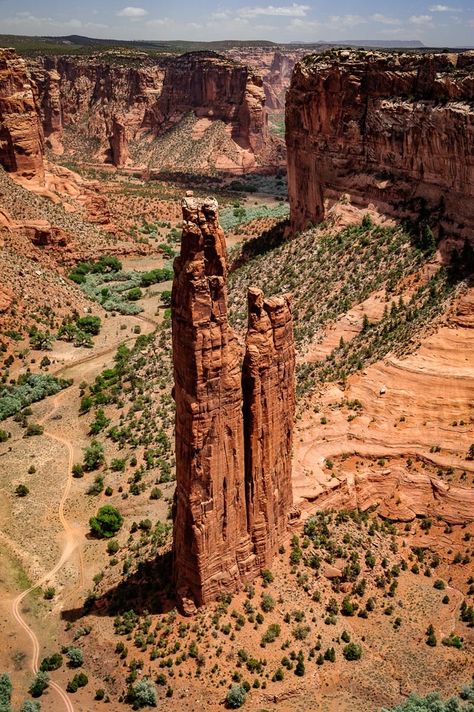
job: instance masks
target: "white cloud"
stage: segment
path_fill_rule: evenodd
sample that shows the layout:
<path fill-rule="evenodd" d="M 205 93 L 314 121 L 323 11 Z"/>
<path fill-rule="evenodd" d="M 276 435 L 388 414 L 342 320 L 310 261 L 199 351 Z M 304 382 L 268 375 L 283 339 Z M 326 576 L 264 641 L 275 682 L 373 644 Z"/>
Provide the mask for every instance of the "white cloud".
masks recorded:
<path fill-rule="evenodd" d="M 409 18 L 409 23 L 421 27 L 428 27 L 432 26 L 432 16 L 428 15 L 414 15 Z"/>
<path fill-rule="evenodd" d="M 140 18 L 145 16 L 149 13 L 144 8 L 132 6 L 127 6 L 120 10 L 116 15 L 120 17 L 124 17 L 134 19 Z"/>
<path fill-rule="evenodd" d="M 270 5 L 263 7 L 244 7 L 238 10 L 237 13 L 240 17 L 250 18 L 258 16 L 269 16 L 292 17 L 305 17 L 311 6 L 293 3 L 291 6 L 276 6 Z"/>
<path fill-rule="evenodd" d="M 43 33 L 54 34 L 67 34 L 72 31 L 85 30 L 96 30 L 107 29 L 107 25 L 99 23 L 85 22 L 75 18 L 67 20 L 60 20 L 50 17 L 42 17 L 36 16 L 28 11 L 17 12 L 13 17 L 8 17 L 2 20 L 2 29 L 21 30 L 22 34 L 39 34 Z"/>
<path fill-rule="evenodd" d="M 401 20 L 378 13 L 376 13 L 370 17 L 370 20 L 374 21 L 374 22 L 386 25 L 401 25 Z"/>
<path fill-rule="evenodd" d="M 430 12 L 462 12 L 462 9 L 460 8 L 449 6 L 447 5 L 438 4 L 431 6 L 429 9 Z"/>
<path fill-rule="evenodd" d="M 330 16 L 328 23 L 323 23 L 330 27 L 337 28 L 342 27 L 346 28 L 350 28 L 354 26 L 366 23 L 367 21 L 365 18 L 359 15 L 338 15 Z"/>
<path fill-rule="evenodd" d="M 321 23 L 317 21 L 303 20 L 299 18 L 295 18 L 290 21 L 290 27 L 300 30 L 307 31 L 321 28 Z"/>

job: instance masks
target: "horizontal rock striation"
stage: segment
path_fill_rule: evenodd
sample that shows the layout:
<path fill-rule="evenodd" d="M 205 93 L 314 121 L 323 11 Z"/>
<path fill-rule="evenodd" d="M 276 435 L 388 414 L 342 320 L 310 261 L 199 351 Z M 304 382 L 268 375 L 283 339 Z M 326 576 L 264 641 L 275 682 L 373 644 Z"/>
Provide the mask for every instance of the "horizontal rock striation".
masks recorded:
<path fill-rule="evenodd" d="M 398 217 L 423 212 L 425 216 L 435 215 L 434 224 L 441 225 L 446 234 L 468 236 L 474 226 L 474 53 L 408 54 L 341 50 L 307 57 L 296 66 L 287 98 L 286 121 L 289 191 L 293 230 L 299 230 L 324 218 L 324 199 L 337 199 L 346 192 L 353 202 L 365 205 L 372 202 Z"/>
<path fill-rule="evenodd" d="M 0 163 L 7 171 L 30 180 L 34 179 L 38 182 L 44 181 L 43 149 L 43 133 L 34 88 L 31 84 L 25 61 L 18 57 L 14 49 L 0 49 Z"/>
<path fill-rule="evenodd" d="M 174 523 L 174 573 L 177 597 L 186 612 L 216 599 L 220 594 L 236 591 L 256 576 L 264 565 L 268 565 L 285 530 L 288 511 L 292 501 L 291 478 L 291 454 L 294 399 L 294 354 L 291 316 L 287 297 L 265 300 L 258 290 L 251 290 L 251 308 L 245 374 L 242 379 L 241 352 L 236 337 L 228 322 L 227 305 L 227 266 L 224 234 L 218 223 L 218 206 L 215 200 L 208 199 L 202 204 L 194 198 L 185 198 L 183 205 L 183 229 L 180 256 L 176 258 L 172 297 L 172 333 L 176 412 L 176 485 Z M 254 458 L 249 456 L 249 448 L 255 448 Z"/>

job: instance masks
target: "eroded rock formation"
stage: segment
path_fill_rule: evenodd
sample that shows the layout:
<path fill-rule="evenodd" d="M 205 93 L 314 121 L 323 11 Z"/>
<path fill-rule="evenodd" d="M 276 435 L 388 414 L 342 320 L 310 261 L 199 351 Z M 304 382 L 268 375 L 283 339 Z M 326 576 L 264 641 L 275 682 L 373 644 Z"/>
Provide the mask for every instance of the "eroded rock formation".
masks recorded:
<path fill-rule="evenodd" d="M 112 134 L 110 139 L 111 147 L 111 153 L 112 161 L 116 167 L 125 165 L 128 159 L 128 145 L 125 122 L 114 115 L 112 123 Z"/>
<path fill-rule="evenodd" d="M 293 229 L 302 229 L 310 222 L 320 222 L 324 216 L 324 198 L 336 199 L 346 192 L 352 201 L 366 205 L 371 201 L 399 217 L 423 211 L 436 214 L 435 224 L 442 226 L 446 234 L 467 235 L 474 227 L 474 113 L 472 107 L 474 96 L 474 53 L 406 54 L 344 50 L 309 56 L 296 66 L 287 98 L 286 115 L 289 191 Z"/>
<path fill-rule="evenodd" d="M 292 316 L 288 296 L 265 299 L 261 290 L 250 287 L 248 294 L 248 311 L 249 319 L 243 373 L 245 468 L 249 529 L 255 549 L 259 569 L 268 567 L 281 542 L 286 526 L 288 512 L 292 504 L 291 462 L 293 422 L 295 406 L 294 383 L 294 371 L 295 359 Z"/>
<path fill-rule="evenodd" d="M 264 107 L 265 101 L 262 79 L 253 73 L 248 67 L 229 60 L 215 53 L 196 52 L 187 54 L 169 61 L 165 75 L 162 92 L 156 103 L 147 113 L 143 124 L 158 134 L 176 124 L 191 110 L 197 118 L 206 118 L 213 121 L 220 120 L 228 124 L 234 140 L 244 148 L 249 148 L 255 152 L 261 151 L 268 140 L 267 117 Z"/>
<path fill-rule="evenodd" d="M 264 300 L 260 292 L 253 290 L 250 297 L 252 311 L 247 345 L 246 372 L 242 388 L 241 353 L 236 336 L 228 323 L 226 278 L 227 274 L 225 239 L 218 222 L 218 203 L 210 198 L 202 204 L 194 198 L 186 198 L 183 204 L 183 230 L 180 256 L 176 258 L 172 297 L 172 323 L 176 413 L 176 461 L 177 479 L 174 526 L 174 571 L 177 595 L 185 610 L 212 601 L 221 593 L 237 590 L 257 575 L 263 565 L 268 564 L 285 529 L 288 510 L 292 502 L 290 475 L 292 422 L 294 401 L 293 379 L 294 352 L 289 304 L 287 297 Z M 254 459 L 244 454 L 244 417 L 247 449 L 258 445 Z M 243 389 L 246 408 L 242 409 Z"/>
<path fill-rule="evenodd" d="M 14 49 L 0 49 L 0 164 L 8 171 L 27 179 L 34 179 L 39 182 L 44 181 L 43 148 L 43 133 L 39 116 L 37 102 L 24 60 L 18 57 Z"/>

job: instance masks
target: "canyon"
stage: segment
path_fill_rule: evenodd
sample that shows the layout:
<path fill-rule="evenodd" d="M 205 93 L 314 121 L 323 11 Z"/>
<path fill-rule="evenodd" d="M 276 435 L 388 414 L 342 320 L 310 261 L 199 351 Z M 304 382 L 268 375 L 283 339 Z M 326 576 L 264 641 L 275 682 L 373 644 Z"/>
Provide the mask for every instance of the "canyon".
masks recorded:
<path fill-rule="evenodd" d="M 305 48 L 237 44 L 215 52 L 139 52 L 135 45 L 65 56 L 72 48 L 64 43 L 48 56 L 43 44 L 25 61 L 9 49 L 0 50 L 0 523 L 0 666 L 14 681 L 13 709 L 21 709 L 41 661 L 49 670 L 49 685 L 41 696 L 42 710 L 128 711 L 143 701 L 177 712 L 185 708 L 217 712 L 237 698 L 249 712 L 276 707 L 285 711 L 374 712 L 400 704 L 414 690 L 423 695 L 437 688 L 445 699 L 464 687 L 473 664 L 474 452 L 474 307 L 472 233 L 472 53 L 332 50 L 307 57 Z M 30 380 L 66 379 L 54 396 L 38 392 L 12 416 L 8 406 L 26 393 Z M 112 508 L 115 529 L 102 536 L 92 525 L 103 508 Z M 289 205 L 284 174 L 283 113 L 291 73 L 286 117 Z M 84 660 L 76 671 L 68 663 L 71 648 Z M 78 332 L 81 322 L 97 331 L 88 339 Z"/>
<path fill-rule="evenodd" d="M 183 201 L 183 227 L 180 256 L 176 258 L 172 298 L 172 323 L 174 386 L 176 409 L 176 486 L 174 528 L 174 574 L 178 599 L 185 611 L 192 612 L 194 603 L 199 606 L 215 601 L 218 596 L 240 590 L 270 564 L 285 534 L 289 509 L 292 503 L 291 480 L 292 437 L 294 409 L 294 354 L 291 313 L 288 298 L 265 299 L 259 290 L 249 290 L 249 327 L 242 378 L 240 349 L 227 317 L 227 265 L 224 233 L 219 225 L 217 201 L 209 200 L 202 204 L 190 197 Z"/>
<path fill-rule="evenodd" d="M 474 220 L 473 206 L 474 166 L 473 146 L 474 124 L 472 105 L 474 94 L 472 73 L 474 53 L 411 54 L 341 50 L 306 57 L 296 68 L 288 94 L 286 108 L 286 128 L 288 159 L 288 183 L 293 229 L 298 231 L 325 218 L 325 200 L 336 200 L 346 193 L 356 205 L 366 206 L 370 203 L 380 206 L 381 211 L 401 218 L 416 215 L 433 224 L 436 234 L 472 239 Z"/>
<path fill-rule="evenodd" d="M 204 138 L 219 145 L 213 154 L 207 153 L 202 160 L 197 147 L 194 170 L 198 169 L 200 160 L 204 161 L 202 168 L 214 167 L 224 171 L 239 171 L 277 165 L 283 144 L 269 135 L 263 81 L 255 71 L 229 57 L 211 52 L 198 52 L 152 59 L 140 53 L 134 55 L 117 53 L 85 59 L 64 56 L 38 58 L 29 61 L 29 69 L 37 91 L 46 141 L 55 153 L 63 154 L 63 131 L 70 133 L 67 143 L 70 151 L 72 137 L 91 160 L 110 163 L 121 167 L 150 165 L 159 169 L 164 156 L 154 150 L 154 142 L 172 131 L 185 131 L 192 115 L 192 130 L 187 140 L 198 143 Z M 166 167 L 184 169 L 185 165 L 172 155 L 166 155 Z M 224 133 L 216 139 L 214 135 L 219 124 L 224 127 Z M 281 80 L 288 81 L 288 69 Z"/>

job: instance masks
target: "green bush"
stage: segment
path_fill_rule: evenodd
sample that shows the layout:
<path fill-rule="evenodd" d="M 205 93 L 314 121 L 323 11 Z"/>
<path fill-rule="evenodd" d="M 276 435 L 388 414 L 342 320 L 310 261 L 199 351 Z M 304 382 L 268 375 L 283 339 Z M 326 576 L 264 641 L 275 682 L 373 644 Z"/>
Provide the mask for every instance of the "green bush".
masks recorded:
<path fill-rule="evenodd" d="M 93 335 L 98 335 L 100 331 L 101 327 L 101 319 L 97 316 L 90 315 L 79 318 L 76 323 L 78 329 L 88 334 Z"/>
<path fill-rule="evenodd" d="M 67 655 L 69 662 L 70 667 L 75 668 L 80 667 L 84 661 L 83 651 L 79 648 L 71 646 L 67 650 Z"/>
<path fill-rule="evenodd" d="M 63 656 L 59 653 L 55 653 L 49 657 L 45 657 L 42 661 L 40 667 L 40 671 L 46 672 L 56 670 L 62 666 L 63 662 Z"/>
<path fill-rule="evenodd" d="M 0 443 L 6 442 L 9 438 L 10 437 L 10 433 L 2 429 L 0 429 Z"/>
<path fill-rule="evenodd" d="M 35 436 L 42 435 L 44 431 L 44 427 L 42 425 L 34 423 L 29 423 L 26 428 L 25 432 L 24 437 L 30 437 Z"/>
<path fill-rule="evenodd" d="M 20 712 L 41 712 L 41 705 L 39 701 L 27 700 L 25 701 L 24 701 L 20 709 Z"/>
<path fill-rule="evenodd" d="M 112 538 L 120 529 L 123 523 L 123 518 L 118 509 L 110 505 L 105 505 L 99 509 L 97 515 L 89 520 L 90 527 L 93 534 L 99 538 Z"/>
<path fill-rule="evenodd" d="M 16 487 L 15 492 L 16 496 L 20 497 L 24 497 L 28 495 L 29 493 L 29 488 L 24 484 L 20 484 Z"/>
<path fill-rule="evenodd" d="M 140 709 L 148 706 L 155 707 L 157 703 L 157 695 L 155 686 L 149 678 L 145 677 L 134 685 L 132 685 L 128 688 L 127 697 L 127 701 L 132 704 L 133 709 Z"/>
<path fill-rule="evenodd" d="M 244 704 L 246 699 L 247 693 L 245 689 L 242 685 L 233 684 L 229 690 L 226 696 L 226 704 L 228 708 L 235 709 L 240 708 Z"/>
<path fill-rule="evenodd" d="M 11 695 L 13 690 L 13 686 L 10 678 L 7 673 L 2 673 L 0 676 L 0 705 L 7 706 L 9 705 L 11 699 Z"/>
<path fill-rule="evenodd" d="M 353 642 L 349 642 L 343 649 L 343 654 L 346 660 L 351 661 L 359 660 L 362 655 L 362 648 L 360 645 Z"/>
<path fill-rule="evenodd" d="M 29 689 L 29 693 L 35 698 L 41 696 L 45 690 L 49 687 L 49 675 L 44 671 L 39 671 L 36 675 Z"/>

